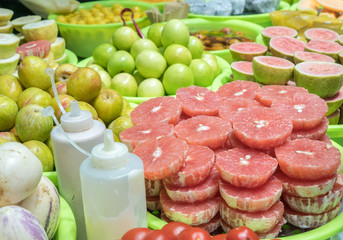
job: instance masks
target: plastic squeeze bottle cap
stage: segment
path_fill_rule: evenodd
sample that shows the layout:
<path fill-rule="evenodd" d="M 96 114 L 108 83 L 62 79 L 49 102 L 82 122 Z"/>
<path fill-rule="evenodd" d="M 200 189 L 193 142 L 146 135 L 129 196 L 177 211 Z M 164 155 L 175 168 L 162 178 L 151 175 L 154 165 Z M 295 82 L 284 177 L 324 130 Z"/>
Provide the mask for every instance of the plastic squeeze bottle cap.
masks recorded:
<path fill-rule="evenodd" d="M 104 136 L 104 143 L 99 144 L 95 146 L 92 150 L 91 157 L 91 164 L 94 168 L 111 169 L 115 168 L 119 168 L 127 164 L 129 158 L 129 154 L 128 149 L 125 144 L 120 143 L 114 141 L 113 134 L 112 130 L 106 129 Z"/>
<path fill-rule="evenodd" d="M 71 111 L 66 113 L 62 115 L 60 119 L 62 127 L 64 131 L 71 132 L 77 132 L 86 130 L 92 127 L 93 123 L 93 119 L 92 114 L 88 111 L 84 111 L 79 109 L 78 101 L 74 100 L 72 101 L 71 102 Z"/>

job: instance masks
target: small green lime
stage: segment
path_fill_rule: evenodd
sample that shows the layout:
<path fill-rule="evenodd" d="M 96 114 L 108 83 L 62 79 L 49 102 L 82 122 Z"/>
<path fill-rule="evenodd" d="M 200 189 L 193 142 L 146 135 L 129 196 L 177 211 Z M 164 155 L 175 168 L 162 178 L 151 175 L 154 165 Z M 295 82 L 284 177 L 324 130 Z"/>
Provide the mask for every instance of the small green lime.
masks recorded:
<path fill-rule="evenodd" d="M 96 47 L 92 55 L 95 62 L 101 66 L 105 68 L 107 67 L 108 61 L 110 57 L 115 51 L 116 53 L 116 49 L 112 44 L 108 43 L 103 43 Z"/>

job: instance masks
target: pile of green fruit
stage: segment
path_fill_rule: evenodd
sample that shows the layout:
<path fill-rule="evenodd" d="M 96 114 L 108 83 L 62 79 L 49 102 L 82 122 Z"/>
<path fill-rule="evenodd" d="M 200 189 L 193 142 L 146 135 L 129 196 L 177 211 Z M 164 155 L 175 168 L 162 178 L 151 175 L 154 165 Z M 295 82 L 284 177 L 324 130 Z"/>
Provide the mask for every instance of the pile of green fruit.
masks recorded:
<path fill-rule="evenodd" d="M 140 38 L 136 31 L 129 27 L 124 26 L 116 30 L 112 37 L 112 43 L 105 43 L 98 46 L 92 54 L 94 62 L 89 62 L 106 70 L 109 74 L 111 79 L 107 81 L 107 87 L 115 90 L 128 97 L 157 97 L 167 95 L 175 95 L 177 88 L 195 85 L 205 87 L 211 86 L 212 82 L 220 72 L 220 68 L 214 55 L 204 52 L 202 42 L 197 38 L 190 35 L 188 28 L 181 20 L 173 19 L 165 23 L 156 23 L 151 25 L 147 34 L 147 38 Z"/>

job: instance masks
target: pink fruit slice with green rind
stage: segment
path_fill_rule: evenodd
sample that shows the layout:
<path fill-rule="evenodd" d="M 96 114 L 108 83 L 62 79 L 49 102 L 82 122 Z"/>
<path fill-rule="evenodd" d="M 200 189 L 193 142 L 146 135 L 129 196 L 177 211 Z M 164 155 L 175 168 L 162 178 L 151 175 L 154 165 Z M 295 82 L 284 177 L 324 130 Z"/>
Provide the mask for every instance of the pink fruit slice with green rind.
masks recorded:
<path fill-rule="evenodd" d="M 293 127 L 291 119 L 287 118 L 278 111 L 276 109 L 272 109 L 263 107 L 251 107 L 242 110 L 236 114 L 233 122 L 233 126 L 234 132 L 238 139 L 248 146 L 252 148 L 261 149 L 270 149 L 280 145 L 285 142 L 290 135 L 292 131 Z"/>
<path fill-rule="evenodd" d="M 278 221 L 278 223 L 274 226 L 275 227 L 266 233 L 260 233 L 256 232 L 256 233 L 260 239 L 269 239 L 276 238 L 279 234 L 283 225 L 287 223 L 287 221 L 283 218 Z"/>
<path fill-rule="evenodd" d="M 328 128 L 329 122 L 327 118 L 325 116 L 324 119 L 316 126 L 314 128 L 308 129 L 293 130 L 291 134 L 291 138 L 292 140 L 302 138 L 308 138 L 314 140 L 318 140 L 322 138 L 325 134 Z"/>
<path fill-rule="evenodd" d="M 231 123 L 233 122 L 234 117 L 236 113 L 246 108 L 253 106 L 258 106 L 262 107 L 263 105 L 256 101 L 251 99 L 241 98 L 230 98 L 223 101 L 219 108 L 218 116 L 223 119 Z"/>
<path fill-rule="evenodd" d="M 250 42 L 238 42 L 240 43 L 235 43 L 230 45 L 229 49 L 233 59 L 233 61 L 252 61 L 253 57 L 265 55 L 268 49 L 266 46 L 258 43 Z"/>
<path fill-rule="evenodd" d="M 276 37 L 286 36 L 295 38 L 298 34 L 298 32 L 294 29 L 288 27 L 282 26 L 270 26 L 265 28 L 264 28 L 262 32 L 261 33 L 264 43 L 268 46 L 271 38 Z"/>
<path fill-rule="evenodd" d="M 333 58 L 337 63 L 338 60 L 338 54 L 343 51 L 343 46 L 335 42 L 323 40 L 310 40 L 306 45 L 306 51 L 314 52 L 326 55 Z"/>
<path fill-rule="evenodd" d="M 309 28 L 311 29 L 307 29 L 304 33 L 305 37 L 307 40 L 307 41 L 314 40 L 323 40 L 332 41 L 334 42 L 338 40 L 339 38 L 339 37 L 338 33 L 332 30 L 325 28 Z"/>
<path fill-rule="evenodd" d="M 253 188 L 248 188 L 236 187 L 228 183 L 223 180 L 220 180 L 219 188 L 221 196 L 225 200 L 226 204 L 232 208 L 247 212 L 255 212 L 264 211 L 270 208 L 274 203 L 278 201 L 281 196 L 282 190 L 282 182 L 276 178 L 272 177 L 263 185 L 259 187 Z"/>
<path fill-rule="evenodd" d="M 283 200 L 287 203 L 289 207 L 296 211 L 304 213 L 314 214 L 318 214 L 329 211 L 334 208 L 343 197 L 343 179 L 342 174 L 339 174 L 336 182 L 331 190 L 325 194 L 320 196 L 314 197 L 301 197 L 293 196 L 283 192 L 282 196 Z"/>
<path fill-rule="evenodd" d="M 135 125 L 142 123 L 151 122 L 163 122 L 175 125 L 179 122 L 180 117 L 182 110 L 181 104 L 178 100 L 173 97 L 156 97 L 158 98 L 153 98 L 141 103 L 132 111 L 130 115 L 132 123 Z"/>
<path fill-rule="evenodd" d="M 200 202 L 194 203 L 184 203 L 176 202 L 170 199 L 165 189 L 161 191 L 160 196 L 161 205 L 164 212 L 168 218 L 174 221 L 178 221 L 186 223 L 194 226 L 202 224 L 207 223 L 218 213 L 219 209 L 220 198 L 217 197 Z"/>
<path fill-rule="evenodd" d="M 140 144 L 148 139 L 155 139 L 159 138 L 163 136 L 174 136 L 174 125 L 165 123 L 159 123 L 159 125 L 157 128 L 155 122 L 149 122 L 145 123 L 142 123 L 126 129 L 119 134 L 120 140 L 123 143 L 127 146 L 130 152 L 132 152 L 134 148 Z"/>
<path fill-rule="evenodd" d="M 210 175 L 202 182 L 195 186 L 185 187 L 178 187 L 172 186 L 164 182 L 164 185 L 167 193 L 170 198 L 174 201 L 178 202 L 191 203 L 203 201 L 215 197 L 218 192 L 219 188 L 219 175 L 218 171 L 215 169 L 213 170 L 212 170 Z"/>
<path fill-rule="evenodd" d="M 283 85 L 287 83 L 291 78 L 293 74 L 294 64 L 289 60 L 273 56 L 261 56 L 253 58 L 252 65 L 254 76 L 257 82 L 267 85 Z"/>
<path fill-rule="evenodd" d="M 341 208 L 341 203 L 339 202 L 332 210 L 319 214 L 308 214 L 295 211 L 291 209 L 287 206 L 285 206 L 284 212 L 284 216 L 287 222 L 292 224 L 293 225 L 303 229 L 316 228 L 326 224 L 327 223 L 333 219 L 338 215 Z"/>
<path fill-rule="evenodd" d="M 304 51 L 306 46 L 306 43 L 298 39 L 291 37 L 283 36 L 279 36 L 281 37 L 275 37 L 270 40 L 269 48 L 272 55 L 273 56 L 277 57 L 284 58 L 290 61 L 293 61 L 293 54 L 298 51 Z"/>
<path fill-rule="evenodd" d="M 301 180 L 288 177 L 288 176 L 281 171 L 277 170 L 274 175 L 274 176 L 282 182 L 283 192 L 294 196 L 310 198 L 316 197 L 325 194 L 330 191 L 333 187 L 336 181 L 337 176 L 335 174 L 333 177 L 320 179 L 318 180 Z"/>
<path fill-rule="evenodd" d="M 282 202 L 278 201 L 272 206 L 268 210 L 257 212 L 251 213 L 234 209 L 228 206 L 225 201 L 222 200 L 220 203 L 220 214 L 222 218 L 230 227 L 234 228 L 242 226 L 245 226 L 249 228 L 254 231 L 264 233 L 268 232 L 274 228 L 278 222 L 282 217 L 284 210 L 284 206 Z"/>
<path fill-rule="evenodd" d="M 253 188 L 264 185 L 273 173 L 277 167 L 278 163 L 276 159 L 258 150 L 245 148 L 245 149 L 235 148 L 217 154 L 215 164 L 222 178 L 233 186 L 240 187 Z"/>
<path fill-rule="evenodd" d="M 310 93 L 316 94 L 322 98 L 328 98 L 333 96 L 338 93 L 343 83 L 343 66 L 335 63 L 323 62 L 309 61 L 300 63 L 295 66 L 294 75 L 294 79 L 297 86 L 306 88 Z"/>
<path fill-rule="evenodd" d="M 331 177 L 337 173 L 337 170 L 341 163 L 340 159 L 341 155 L 339 149 L 330 144 L 316 140 L 312 140 L 304 138 L 288 141 L 275 149 L 275 152 L 281 171 L 291 178 L 310 180 L 316 180 Z"/>
<path fill-rule="evenodd" d="M 164 179 L 164 183 L 172 186 L 183 187 L 190 186 L 194 186 L 201 183 L 207 178 L 210 173 L 211 169 L 213 168 L 215 159 L 215 155 L 213 151 L 207 147 L 203 146 L 193 145 L 189 145 L 187 156 L 183 165 L 177 173 L 169 177 Z"/>
<path fill-rule="evenodd" d="M 293 86 L 273 85 L 269 86 L 264 86 L 257 90 L 256 92 L 255 99 L 261 103 L 262 104 L 269 107 L 272 105 L 272 102 L 278 99 L 292 97 L 294 94 L 299 93 L 308 93 L 308 92 L 305 88 Z"/>
<path fill-rule="evenodd" d="M 337 94 L 332 97 L 324 99 L 327 104 L 328 108 L 328 112 L 327 112 L 326 116 L 328 116 L 332 114 L 338 109 L 340 108 L 340 107 L 343 103 L 343 88 L 341 87 Z"/>
<path fill-rule="evenodd" d="M 243 80 L 255 82 L 255 78 L 254 78 L 252 66 L 252 62 L 248 61 L 235 61 L 237 62 L 232 62 L 231 67 L 231 69 L 234 81 L 235 80 Z"/>
<path fill-rule="evenodd" d="M 158 139 L 147 139 L 144 143 L 139 145 L 134 149 L 133 153 L 140 157 L 143 163 L 144 167 L 144 175 L 146 179 L 153 180 L 160 180 L 164 178 L 168 177 L 176 173 L 182 166 L 185 160 L 187 155 L 188 145 L 184 140 L 176 138 L 172 136 L 166 136 Z M 169 150 L 172 149 L 173 151 Z"/>
<path fill-rule="evenodd" d="M 340 109 L 337 109 L 334 113 L 326 117 L 328 120 L 330 125 L 335 125 L 339 124 L 340 114 Z"/>
<path fill-rule="evenodd" d="M 43 58 L 47 57 L 50 51 L 51 46 L 51 42 L 47 40 L 39 40 L 35 41 L 31 41 L 23 44 L 18 47 L 17 46 L 16 53 L 20 54 L 20 60 L 23 60 L 25 57 L 30 56 L 37 56 L 41 58 Z"/>
<path fill-rule="evenodd" d="M 288 117 L 292 119 L 293 125 L 293 130 L 306 129 L 310 129 L 315 127 L 322 122 L 325 117 L 326 113 L 328 109 L 327 105 L 323 99 L 318 96 L 314 94 L 304 93 L 297 93 L 292 96 L 293 97 L 277 99 L 272 103 L 271 108 L 273 109 L 277 109 Z"/>
<path fill-rule="evenodd" d="M 160 191 L 164 188 L 164 186 L 162 180 L 157 180 L 153 181 L 148 179 L 145 179 L 145 184 L 146 196 L 149 197 L 159 196 Z"/>
<path fill-rule="evenodd" d="M 232 129 L 231 124 L 227 122 L 218 117 L 212 116 L 201 115 L 194 117 L 190 118 L 181 122 L 174 127 L 175 135 L 179 138 L 185 140 L 188 144 L 193 145 L 197 145 L 206 146 L 213 149 L 224 147 L 228 134 Z"/>
<path fill-rule="evenodd" d="M 310 61 L 319 61 L 330 62 L 334 63 L 335 61 L 333 58 L 323 54 L 312 52 L 301 51 L 297 51 L 296 53 L 295 51 L 293 58 L 294 56 L 294 63 L 297 64 L 301 62 Z"/>
<path fill-rule="evenodd" d="M 182 107 L 182 111 L 189 116 L 206 115 L 213 116 L 217 115 L 221 100 L 219 95 L 215 92 L 203 87 L 195 86 L 191 86 L 186 88 L 179 88 L 176 92 L 176 97 L 181 103 Z"/>
<path fill-rule="evenodd" d="M 223 85 L 217 90 L 217 92 L 222 99 L 224 100 L 228 98 L 243 98 L 254 99 L 255 97 L 255 93 L 260 87 L 261 86 L 257 83 L 248 81 L 240 80 L 237 80 L 230 82 Z"/>

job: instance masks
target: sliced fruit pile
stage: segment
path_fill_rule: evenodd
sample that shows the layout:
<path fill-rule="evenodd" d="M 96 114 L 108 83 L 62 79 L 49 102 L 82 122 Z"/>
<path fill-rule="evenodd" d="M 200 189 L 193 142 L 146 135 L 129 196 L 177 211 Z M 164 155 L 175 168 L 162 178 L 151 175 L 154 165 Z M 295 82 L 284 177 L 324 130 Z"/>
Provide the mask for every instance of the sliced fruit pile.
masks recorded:
<path fill-rule="evenodd" d="M 325 224 L 337 215 L 343 190 L 339 173 L 341 168 L 340 151 L 332 145 L 326 133 L 328 122 L 325 115 L 328 108 L 324 100 L 301 87 L 291 86 L 262 86 L 254 82 L 237 80 L 224 85 L 215 92 L 203 87 L 193 86 L 178 89 L 175 97 L 161 97 L 152 99 L 138 105 L 131 113 L 131 119 L 134 126 L 120 133 L 120 140 L 143 160 L 146 183 L 148 210 L 162 210 L 162 218 L 166 221 L 180 221 L 212 232 L 221 226 L 225 231 L 240 226 L 246 226 L 252 229 L 262 238 L 272 238 L 277 236 L 286 220 L 295 225 L 304 228 L 303 220 L 309 221 L 308 226 L 315 227 Z M 329 202 L 322 203 L 322 199 L 330 199 Z M 309 194 L 297 196 L 297 192 Z M 307 197 L 306 203 L 300 197 Z"/>

